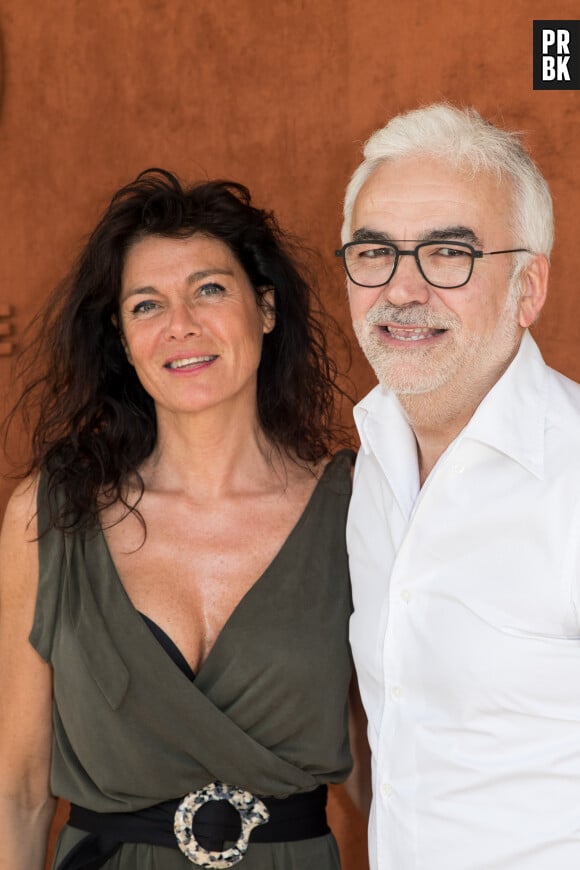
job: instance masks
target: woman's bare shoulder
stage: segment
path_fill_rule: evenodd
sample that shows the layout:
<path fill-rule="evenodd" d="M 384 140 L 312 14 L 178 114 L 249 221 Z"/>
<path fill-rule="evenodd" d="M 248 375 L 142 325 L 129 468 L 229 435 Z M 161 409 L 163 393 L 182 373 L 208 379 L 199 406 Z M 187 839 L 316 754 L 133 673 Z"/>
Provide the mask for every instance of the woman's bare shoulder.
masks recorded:
<path fill-rule="evenodd" d="M 18 526 L 27 526 L 36 519 L 36 502 L 38 495 L 38 490 L 40 474 L 33 474 L 19 482 L 13 491 L 8 501 L 4 515 L 4 525 L 7 523 Z"/>
<path fill-rule="evenodd" d="M 2 547 L 8 535 L 14 543 L 18 541 L 31 541 L 35 540 L 37 533 L 36 513 L 39 482 L 39 474 L 34 474 L 21 481 L 14 490 L 8 501 L 2 526 Z"/>
<path fill-rule="evenodd" d="M 35 593 L 38 576 L 38 558 L 36 504 L 38 485 L 38 478 L 31 477 L 21 482 L 16 488 L 8 501 L 0 534 L 0 614 L 3 618 L 3 624 L 20 618 L 21 610 L 30 615 L 29 603 Z"/>

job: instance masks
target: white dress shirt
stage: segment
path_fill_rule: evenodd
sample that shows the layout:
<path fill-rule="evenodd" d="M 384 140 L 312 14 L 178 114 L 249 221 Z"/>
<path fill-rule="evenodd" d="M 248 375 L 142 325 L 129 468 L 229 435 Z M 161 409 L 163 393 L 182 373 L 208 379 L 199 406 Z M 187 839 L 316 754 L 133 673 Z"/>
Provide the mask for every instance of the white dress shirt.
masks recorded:
<path fill-rule="evenodd" d="M 354 410 L 361 441 L 347 530 L 355 610 L 351 622 L 351 641 L 369 727 L 374 793 L 369 839 L 372 870 L 580 870 L 580 386 L 546 366 L 532 337 L 526 332 L 516 358 L 420 488 L 415 439 L 396 397 L 379 385 Z"/>

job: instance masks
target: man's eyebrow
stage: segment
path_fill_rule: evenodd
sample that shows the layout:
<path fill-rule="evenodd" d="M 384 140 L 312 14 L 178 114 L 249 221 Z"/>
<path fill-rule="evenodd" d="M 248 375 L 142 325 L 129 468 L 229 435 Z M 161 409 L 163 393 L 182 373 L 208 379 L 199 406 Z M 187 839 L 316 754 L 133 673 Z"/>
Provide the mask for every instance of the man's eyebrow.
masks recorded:
<path fill-rule="evenodd" d="M 395 239 L 387 233 L 370 229 L 365 227 L 361 227 L 354 232 L 352 240 L 356 242 L 367 241 L 380 243 L 382 242 L 389 243 Z"/>
<path fill-rule="evenodd" d="M 481 246 L 481 241 L 473 229 L 469 227 L 461 225 L 454 225 L 445 227 L 428 229 L 419 234 L 417 238 L 412 240 L 397 239 L 389 233 L 383 231 L 379 231 L 364 227 L 357 229 L 353 234 L 353 241 L 358 242 L 364 241 L 387 244 L 392 242 L 409 241 L 415 241 L 419 242 L 428 241 L 461 241 L 476 246 Z"/>
<path fill-rule="evenodd" d="M 216 267 L 194 272 L 187 276 L 186 280 L 188 284 L 193 284 L 208 277 L 215 275 L 233 276 L 233 272 L 230 270 Z M 155 286 L 145 285 L 147 286 L 137 287 L 131 290 L 121 297 L 123 300 L 136 295 L 161 295 L 160 291 Z"/>
<path fill-rule="evenodd" d="M 469 227 L 461 225 L 455 225 L 442 228 L 428 230 L 421 235 L 421 241 L 443 241 L 447 240 L 452 241 L 462 241 L 477 246 L 481 246 L 481 241 L 473 229 Z"/>

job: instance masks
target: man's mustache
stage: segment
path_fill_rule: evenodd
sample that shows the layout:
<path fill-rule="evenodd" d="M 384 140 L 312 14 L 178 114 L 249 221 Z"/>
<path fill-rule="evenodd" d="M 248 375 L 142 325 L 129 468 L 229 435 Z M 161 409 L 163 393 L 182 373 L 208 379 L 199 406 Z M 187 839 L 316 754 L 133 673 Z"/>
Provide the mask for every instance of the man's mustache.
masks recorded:
<path fill-rule="evenodd" d="M 437 314 L 422 306 L 410 306 L 403 308 L 386 304 L 373 307 L 367 314 L 365 319 L 368 324 L 375 325 L 390 323 L 402 326 L 414 326 L 438 329 L 448 329 L 456 327 L 459 323 L 459 319 L 448 315 Z"/>

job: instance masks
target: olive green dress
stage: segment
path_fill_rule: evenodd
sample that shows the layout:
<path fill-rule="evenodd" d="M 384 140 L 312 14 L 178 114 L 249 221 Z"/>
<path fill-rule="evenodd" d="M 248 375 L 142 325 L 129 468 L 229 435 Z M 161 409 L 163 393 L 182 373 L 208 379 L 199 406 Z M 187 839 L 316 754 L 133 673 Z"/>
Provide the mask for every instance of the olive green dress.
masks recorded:
<path fill-rule="evenodd" d="M 30 642 L 54 670 L 52 789 L 55 794 L 96 812 L 132 812 L 184 795 L 217 780 L 247 789 L 259 796 L 283 797 L 344 780 L 351 765 L 347 735 L 347 696 L 351 667 L 347 636 L 351 604 L 344 531 L 351 484 L 352 452 L 342 450 L 327 466 L 302 515 L 275 558 L 234 610 L 193 683 L 175 664 L 136 611 L 122 586 L 101 531 L 65 535 L 52 529 L 40 538 L 40 585 Z M 251 843 L 239 870 L 336 870 L 341 864 L 332 834 L 317 838 L 285 843 Z M 179 850 L 142 844 L 126 844 L 103 866 L 110 870 L 190 870 L 195 867 Z M 60 835 L 54 867 L 83 836 L 83 832 L 67 826 Z M 41 479 L 39 494 L 39 529 L 48 527 L 46 481 Z"/>

